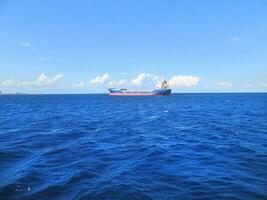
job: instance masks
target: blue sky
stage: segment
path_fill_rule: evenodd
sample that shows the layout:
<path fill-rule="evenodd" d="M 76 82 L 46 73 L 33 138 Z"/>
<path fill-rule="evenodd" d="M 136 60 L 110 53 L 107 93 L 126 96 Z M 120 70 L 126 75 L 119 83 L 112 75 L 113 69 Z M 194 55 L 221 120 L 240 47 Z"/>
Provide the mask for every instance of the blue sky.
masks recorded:
<path fill-rule="evenodd" d="M 4 92 L 53 93 L 85 93 L 106 92 L 108 87 L 120 87 L 150 89 L 160 80 L 167 79 L 175 92 L 256 92 L 267 91 L 267 1 L 263 0 L 226 0 L 222 1 L 170 0 L 165 1 L 159 0 L 101 0 L 97 1 L 35 0 L 0 0 L 0 90 Z"/>

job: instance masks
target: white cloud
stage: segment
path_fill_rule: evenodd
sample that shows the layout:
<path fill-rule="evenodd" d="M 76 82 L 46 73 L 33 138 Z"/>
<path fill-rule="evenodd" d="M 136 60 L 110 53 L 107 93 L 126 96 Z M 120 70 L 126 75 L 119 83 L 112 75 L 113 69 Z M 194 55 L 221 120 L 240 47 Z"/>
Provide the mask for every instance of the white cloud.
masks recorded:
<path fill-rule="evenodd" d="M 223 82 L 219 82 L 216 84 L 220 87 L 225 88 L 231 88 L 232 87 L 232 83 L 231 82 L 221 81 Z"/>
<path fill-rule="evenodd" d="M 18 42 L 19 45 L 25 47 L 29 47 L 29 48 L 33 46 L 28 42 Z"/>
<path fill-rule="evenodd" d="M 90 84 L 100 84 L 104 83 L 110 79 L 109 75 L 107 73 L 101 76 L 96 77 L 90 81 Z"/>
<path fill-rule="evenodd" d="M 199 83 L 200 79 L 199 77 L 193 76 L 183 75 L 179 75 L 177 76 L 172 76 L 170 80 L 168 82 L 169 86 L 172 87 L 191 87 L 195 86 Z"/>
<path fill-rule="evenodd" d="M 233 36 L 228 39 L 228 40 L 233 43 L 237 43 L 236 42 L 240 41 L 240 37 L 236 36 Z"/>
<path fill-rule="evenodd" d="M 63 77 L 63 74 L 59 74 L 51 78 L 49 78 L 45 73 L 41 73 L 43 74 L 40 74 L 36 81 L 34 83 L 38 85 L 43 85 L 54 84 L 55 82 Z"/>
<path fill-rule="evenodd" d="M 37 48 L 32 46 L 32 44 L 28 42 L 18 42 L 19 45 L 23 47 L 29 48 L 33 50 L 37 50 Z"/>
<path fill-rule="evenodd" d="M 77 88 L 82 88 L 86 86 L 84 82 L 81 82 L 77 84 L 73 84 L 72 87 Z"/>
<path fill-rule="evenodd" d="M 1 85 L 4 86 L 10 87 L 13 86 L 34 86 L 49 85 L 53 84 L 63 77 L 63 74 L 59 74 L 53 77 L 49 78 L 45 73 L 41 73 L 37 78 L 35 81 L 27 81 L 19 82 L 11 80 L 6 80 L 2 81 Z"/>
<path fill-rule="evenodd" d="M 110 81 L 108 84 L 108 86 L 112 87 L 121 86 L 127 84 L 126 80 L 121 80 L 117 82 L 115 81 Z"/>
<path fill-rule="evenodd" d="M 156 81 L 155 86 L 156 88 L 160 88 L 162 83 L 162 81 Z"/>
<path fill-rule="evenodd" d="M 151 74 L 149 73 L 142 73 L 138 75 L 137 78 L 131 80 L 131 84 L 135 86 L 139 86 L 143 84 L 143 82 L 148 80 L 152 81 L 150 80 L 154 81 L 158 79 L 160 77 Z"/>

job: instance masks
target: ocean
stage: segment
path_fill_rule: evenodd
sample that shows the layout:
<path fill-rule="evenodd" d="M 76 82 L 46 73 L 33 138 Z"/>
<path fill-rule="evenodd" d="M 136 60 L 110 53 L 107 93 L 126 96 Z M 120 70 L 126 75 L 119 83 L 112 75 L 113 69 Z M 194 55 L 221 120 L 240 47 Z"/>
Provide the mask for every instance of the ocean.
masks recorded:
<path fill-rule="evenodd" d="M 0 95 L 0 200 L 30 199 L 35 200 L 67 199 L 83 200 L 87 199 L 120 200 L 148 200 L 227 199 L 267 199 L 267 93 L 238 93 L 234 94 L 174 94 L 163 97 L 110 97 L 106 95 Z"/>

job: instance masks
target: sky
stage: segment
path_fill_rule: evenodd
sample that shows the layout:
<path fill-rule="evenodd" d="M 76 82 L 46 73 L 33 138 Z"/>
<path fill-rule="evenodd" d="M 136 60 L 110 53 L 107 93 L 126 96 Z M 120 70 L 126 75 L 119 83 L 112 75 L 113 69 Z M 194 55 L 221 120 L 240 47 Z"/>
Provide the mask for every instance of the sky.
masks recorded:
<path fill-rule="evenodd" d="M 111 0 L 56 0 L 0 0 L 0 90 L 4 93 L 106 93 L 108 88 L 112 87 L 119 88 L 152 89 L 162 80 L 167 80 L 173 92 L 267 92 L 267 0 L 226 0 L 222 1 L 206 0 Z"/>

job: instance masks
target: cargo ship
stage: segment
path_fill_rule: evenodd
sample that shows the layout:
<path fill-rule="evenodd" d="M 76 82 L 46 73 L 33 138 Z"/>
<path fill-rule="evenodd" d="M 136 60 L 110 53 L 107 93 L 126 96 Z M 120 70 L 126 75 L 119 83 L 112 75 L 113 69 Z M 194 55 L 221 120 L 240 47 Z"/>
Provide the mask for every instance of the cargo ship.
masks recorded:
<path fill-rule="evenodd" d="M 164 96 L 169 95 L 171 94 L 171 90 L 168 85 L 166 81 L 163 81 L 160 85 L 160 86 L 151 91 L 137 90 L 120 89 L 110 88 L 109 91 L 109 95 L 112 96 Z"/>

